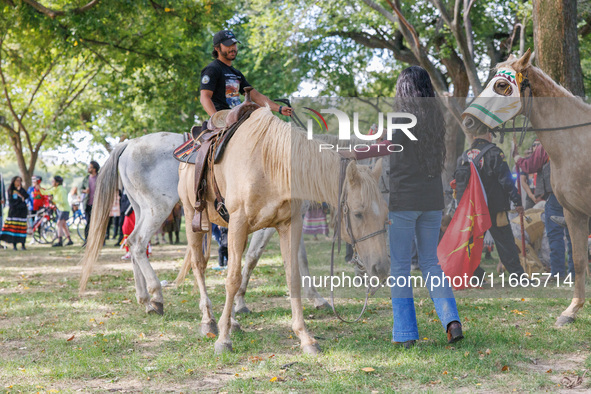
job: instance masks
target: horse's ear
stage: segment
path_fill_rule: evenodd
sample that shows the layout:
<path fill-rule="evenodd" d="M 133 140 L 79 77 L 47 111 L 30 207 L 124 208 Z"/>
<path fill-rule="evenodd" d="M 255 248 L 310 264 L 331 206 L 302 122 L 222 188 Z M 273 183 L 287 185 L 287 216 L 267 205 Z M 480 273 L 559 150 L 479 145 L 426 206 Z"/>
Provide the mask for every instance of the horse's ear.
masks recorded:
<path fill-rule="evenodd" d="M 512 54 L 510 54 L 506 61 L 512 61 L 516 59 L 516 57 Z"/>
<path fill-rule="evenodd" d="M 528 49 L 524 55 L 519 59 L 517 61 L 513 66 L 513 68 L 517 71 L 521 71 L 528 67 L 530 64 L 530 59 L 532 54 L 530 48 L 528 48 Z"/>
<path fill-rule="evenodd" d="M 376 163 L 373 168 L 372 171 L 372 175 L 376 181 L 379 181 L 380 178 L 382 173 L 383 161 L 381 157 Z"/>
<path fill-rule="evenodd" d="M 346 178 L 350 185 L 354 187 L 359 185 L 360 184 L 360 180 L 361 178 L 357 166 L 356 162 L 352 161 L 347 167 L 346 174 Z"/>

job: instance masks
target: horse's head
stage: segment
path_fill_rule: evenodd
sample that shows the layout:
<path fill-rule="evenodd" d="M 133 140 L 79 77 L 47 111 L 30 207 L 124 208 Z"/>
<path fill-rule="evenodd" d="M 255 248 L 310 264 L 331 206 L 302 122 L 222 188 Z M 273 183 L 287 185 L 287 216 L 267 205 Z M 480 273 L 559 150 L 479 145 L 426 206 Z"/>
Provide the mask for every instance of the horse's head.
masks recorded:
<path fill-rule="evenodd" d="M 388 214 L 388 207 L 381 195 L 377 184 L 382 172 L 382 160 L 380 159 L 372 170 L 368 166 L 358 165 L 352 161 L 347 168 L 343 193 L 346 197 L 346 201 L 341 228 L 341 235 L 344 240 L 353 245 L 358 255 L 362 269 L 370 277 L 378 277 L 380 284 L 388 277 L 390 269 L 390 261 L 388 255 L 385 230 Z M 373 282 L 373 292 L 377 291 L 378 283 Z"/>
<path fill-rule="evenodd" d="M 522 112 L 522 106 L 523 92 L 526 82 L 526 69 L 531 66 L 530 60 L 531 52 L 529 49 L 521 58 L 517 58 L 511 55 L 508 60 L 498 65 L 496 69 L 497 71 L 482 93 L 476 98 L 462 114 L 464 126 L 468 132 L 476 136 L 484 134 L 493 129 L 512 119 Z"/>

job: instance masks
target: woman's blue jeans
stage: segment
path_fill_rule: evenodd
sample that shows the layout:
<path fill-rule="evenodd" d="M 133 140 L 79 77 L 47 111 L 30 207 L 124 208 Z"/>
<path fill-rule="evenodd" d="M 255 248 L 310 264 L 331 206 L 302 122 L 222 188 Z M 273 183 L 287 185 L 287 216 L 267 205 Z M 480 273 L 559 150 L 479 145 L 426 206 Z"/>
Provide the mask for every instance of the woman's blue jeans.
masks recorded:
<path fill-rule="evenodd" d="M 413 294 L 412 283 L 410 277 L 413 239 L 416 235 L 419 263 L 426 285 L 429 286 L 430 295 L 434 303 L 436 312 L 445 331 L 448 324 L 454 321 L 460 321 L 454 296 L 449 282 L 444 280 L 438 286 L 437 281 L 442 279 L 443 271 L 438 263 L 437 249 L 442 213 L 442 211 L 407 211 L 389 212 L 391 223 L 389 230 L 392 281 L 402 284 L 407 283 L 404 287 L 391 286 L 391 292 L 394 323 L 393 328 L 393 341 L 400 342 L 419 339 L 418 329 Z M 407 281 L 395 280 L 399 277 L 406 277 Z"/>

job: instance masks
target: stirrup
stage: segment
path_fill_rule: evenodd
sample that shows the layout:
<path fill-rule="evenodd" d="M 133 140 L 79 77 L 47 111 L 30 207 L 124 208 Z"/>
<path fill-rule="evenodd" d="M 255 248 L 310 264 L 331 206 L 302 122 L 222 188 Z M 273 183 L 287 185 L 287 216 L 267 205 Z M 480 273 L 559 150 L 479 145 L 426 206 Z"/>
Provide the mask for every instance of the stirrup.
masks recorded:
<path fill-rule="evenodd" d="M 203 209 L 202 211 L 196 210 L 191 223 L 193 232 L 201 232 L 206 233 L 210 231 L 210 224 L 208 216 L 207 209 Z"/>

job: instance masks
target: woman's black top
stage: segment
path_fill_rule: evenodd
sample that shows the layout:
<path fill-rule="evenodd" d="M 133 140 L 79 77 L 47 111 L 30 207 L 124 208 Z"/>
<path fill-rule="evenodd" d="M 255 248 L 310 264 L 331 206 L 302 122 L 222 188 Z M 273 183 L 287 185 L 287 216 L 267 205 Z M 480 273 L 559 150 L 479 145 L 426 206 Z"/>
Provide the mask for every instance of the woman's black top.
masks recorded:
<path fill-rule="evenodd" d="M 391 142 L 403 146 L 402 152 L 392 153 L 389 158 L 390 164 L 390 186 L 389 211 L 423 211 L 442 210 L 444 206 L 443 189 L 441 175 L 433 176 L 428 176 L 425 172 L 421 170 L 416 151 L 418 141 L 411 141 L 403 132 L 398 130 L 393 134 Z M 420 139 L 420 133 L 417 133 Z"/>
<path fill-rule="evenodd" d="M 17 192 L 20 193 L 20 197 L 13 188 L 8 190 L 8 195 L 9 211 L 8 216 L 13 217 L 26 218 L 28 213 L 27 205 L 25 201 L 29 196 L 25 189 L 21 187 Z"/>

